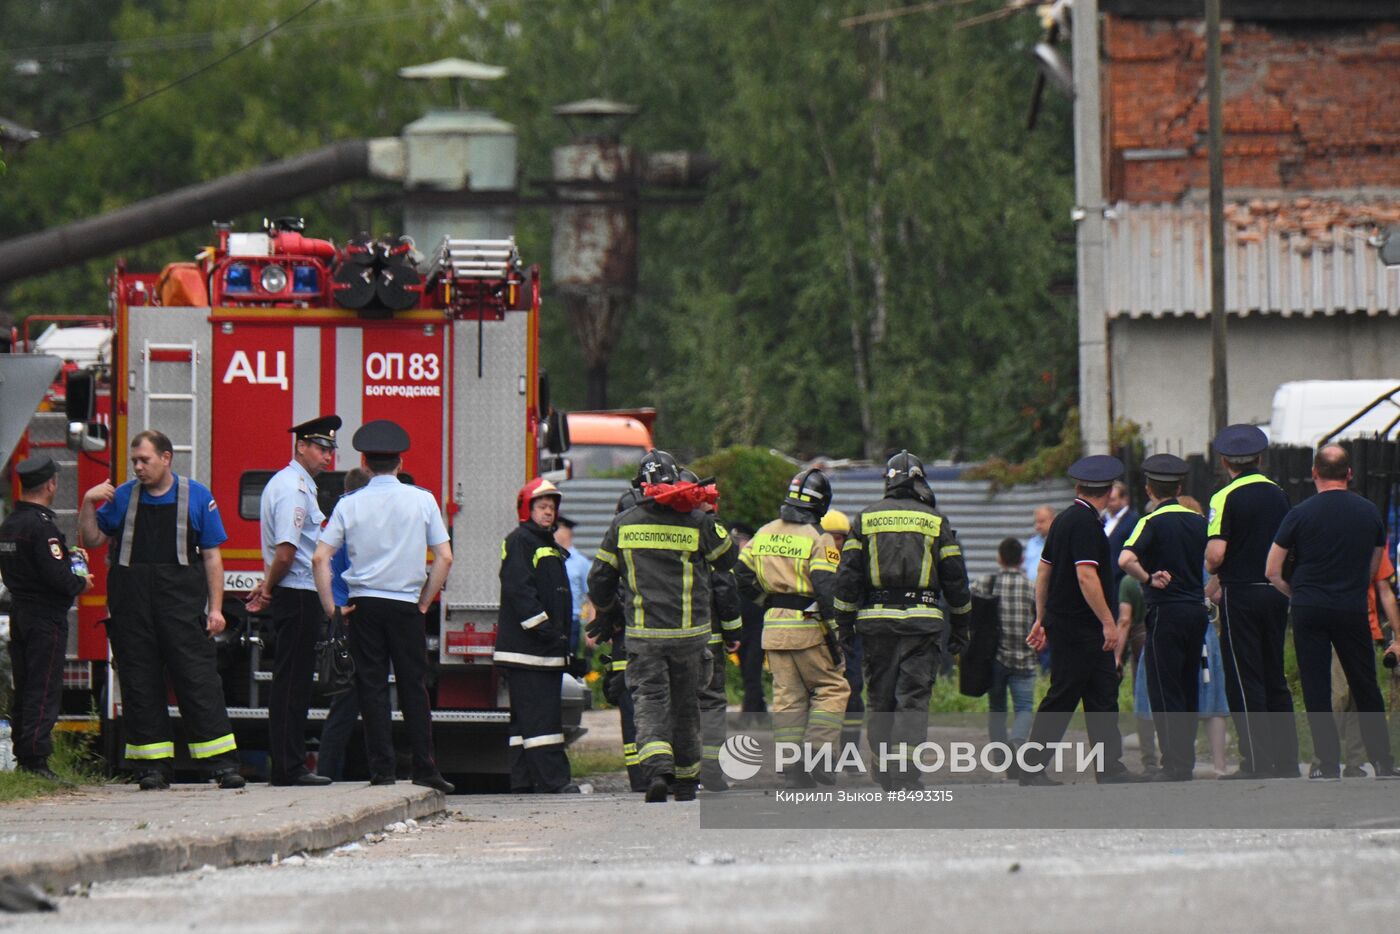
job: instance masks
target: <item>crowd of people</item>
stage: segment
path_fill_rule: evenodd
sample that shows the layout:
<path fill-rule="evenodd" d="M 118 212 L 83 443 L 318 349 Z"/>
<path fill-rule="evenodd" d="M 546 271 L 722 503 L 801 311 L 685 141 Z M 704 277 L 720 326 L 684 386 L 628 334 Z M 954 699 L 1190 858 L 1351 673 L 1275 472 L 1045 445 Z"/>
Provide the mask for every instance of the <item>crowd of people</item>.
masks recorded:
<path fill-rule="evenodd" d="M 727 659 L 740 654 L 746 712 L 764 709 L 763 668 L 771 672 L 774 738 L 821 751 L 866 737 L 876 781 L 889 792 L 919 786 L 908 759 L 928 735 L 931 690 L 946 657 L 960 654 L 971 640 L 974 598 L 997 601 L 988 693 L 990 739 L 1033 752 L 1013 759 L 1009 775 L 1024 785 L 1054 785 L 1044 756 L 1082 706 L 1091 741 L 1103 747 L 1099 783 L 1193 779 L 1198 731 L 1204 721 L 1216 775 L 1226 779 L 1299 777 L 1298 737 L 1283 663 L 1290 621 L 1314 754 L 1311 779 L 1397 776 L 1375 667 L 1382 617 L 1394 633 L 1400 624 L 1384 522 L 1375 506 L 1351 490 L 1348 454 L 1339 444 L 1319 448 L 1312 469 L 1317 493 L 1292 509 L 1282 489 L 1259 470 L 1267 440 L 1256 427 L 1230 426 L 1213 443 L 1229 481 L 1211 497 L 1209 513 L 1181 490 L 1188 465 L 1174 455 L 1156 454 L 1142 463 L 1148 512 L 1135 515 L 1117 458 L 1091 455 L 1072 465 L 1076 499 L 1058 513 L 1048 505 L 1035 510 L 1031 538 L 1000 542 L 996 573 L 969 582 L 960 543 L 916 456 L 902 450 L 885 464 L 883 498 L 850 517 L 831 508 L 832 484 L 819 468 L 800 470 L 762 528 L 726 527 L 717 514 L 718 491 L 659 450 L 647 451 L 591 562 L 575 549 L 561 491 L 545 479 L 530 480 L 517 494 L 517 525 L 502 541 L 495 663 L 510 700 L 510 789 L 523 793 L 574 793 L 561 714 L 561 674 L 572 669 L 581 647 L 609 643 L 603 692 L 622 712 L 624 757 L 633 790 L 656 803 L 728 788 L 718 762 L 725 737 Z M 292 427 L 294 456 L 262 492 L 260 512 L 265 578 L 247 599 L 250 612 L 269 611 L 275 639 L 269 709 L 270 781 L 278 785 L 323 785 L 342 778 L 345 746 L 357 716 L 364 724 L 371 784 L 397 779 L 388 696 L 392 665 L 416 783 L 451 792 L 434 759 L 424 616 L 444 585 L 453 560 L 449 534 L 432 493 L 401 481 L 408 434 L 390 420 L 367 423 L 353 437 L 362 462 L 329 517 L 320 510 L 315 479 L 333 461 L 340 420 L 333 414 Z M 108 630 L 121 687 L 126 758 L 142 790 L 167 788 L 176 749 L 166 702 L 167 677 L 180 710 L 190 754 L 222 788 L 244 785 L 210 637 L 223 629 L 222 521 L 209 489 L 172 471 L 170 439 L 144 430 L 130 444 L 131 481 L 87 490 L 78 521 L 82 546 L 109 545 Z M 48 777 L 69 606 L 91 583 L 82 549 L 70 548 L 54 523 L 55 464 L 41 455 L 17 466 L 23 496 L 0 530 L 0 572 L 13 595 L 14 746 L 19 768 Z M 306 725 L 318 649 L 353 613 L 347 639 L 354 683 L 331 707 L 316 772 L 307 766 Z M 1131 672 L 1142 774 L 1124 766 L 1117 700 L 1124 671 Z M 782 775 L 790 788 L 832 784 L 838 757 L 819 755 Z M 1226 717 L 1234 719 L 1241 766 L 1226 772 Z M 1036 706 L 1037 669 L 1049 670 L 1048 690 Z"/>
<path fill-rule="evenodd" d="M 1047 505 L 1034 511 L 1035 533 L 1023 548 L 1016 538 L 1000 543 L 997 572 L 975 583 L 974 594 L 998 597 L 999 638 L 989 694 L 990 738 L 1005 741 L 1008 692 L 1015 715 L 1009 737 L 1013 744 L 1059 738 L 1071 711 L 1083 705 L 1092 739 L 1106 743 L 1108 765 L 1098 779 L 1186 781 L 1194 777 L 1198 733 L 1204 724 L 1215 776 L 1224 780 L 1300 777 L 1293 701 L 1285 675 L 1285 636 L 1290 623 L 1315 757 L 1306 774 L 1315 781 L 1366 776 L 1397 777 L 1376 672 L 1376 650 L 1384 647 L 1382 623 L 1399 632 L 1394 569 L 1378 509 L 1347 487 L 1352 478 L 1346 449 L 1328 444 L 1317 451 L 1312 476 L 1318 494 L 1292 509 L 1282 489 L 1259 470 L 1268 439 L 1254 426 L 1236 425 L 1223 430 L 1213 443 L 1229 482 L 1213 495 L 1208 517 L 1197 500 L 1181 493 L 1189 465 L 1173 455 L 1157 454 L 1143 462 L 1148 513 L 1138 517 L 1131 508 L 1121 462 L 1106 455 L 1082 459 L 1071 468 L 1077 500 L 1058 515 Z M 1125 671 L 1130 671 L 1142 773 L 1136 776 L 1121 766 L 1117 696 Z M 1050 668 L 1051 684 L 1031 730 L 1037 664 Z M 1228 772 L 1226 720 L 1234 717 L 1241 767 Z M 1024 785 L 1054 784 L 1056 780 L 1043 773 L 1018 775 Z M 1393 642 L 1385 652 L 1392 668 L 1400 650 Z M 1038 658 L 1023 651 L 1022 643 L 1041 650 Z M 1339 751 L 1339 727 L 1347 749 Z"/>

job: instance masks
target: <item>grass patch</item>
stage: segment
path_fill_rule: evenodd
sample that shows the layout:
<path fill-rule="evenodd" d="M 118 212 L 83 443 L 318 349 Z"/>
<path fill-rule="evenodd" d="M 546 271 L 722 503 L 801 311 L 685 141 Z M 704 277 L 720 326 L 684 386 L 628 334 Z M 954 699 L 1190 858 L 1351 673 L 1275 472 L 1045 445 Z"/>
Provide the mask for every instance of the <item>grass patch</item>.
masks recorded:
<path fill-rule="evenodd" d="M 568 753 L 572 777 L 579 778 L 600 774 L 624 771 L 626 767 L 621 751 L 593 749 L 577 750 L 570 749 Z"/>
<path fill-rule="evenodd" d="M 101 758 L 94 751 L 96 734 L 57 730 L 54 734 L 54 753 L 50 760 L 50 766 L 54 772 L 75 785 L 103 783 L 106 779 Z M 0 802 L 7 802 L 67 792 L 69 787 L 27 773 L 13 771 L 0 773 Z"/>

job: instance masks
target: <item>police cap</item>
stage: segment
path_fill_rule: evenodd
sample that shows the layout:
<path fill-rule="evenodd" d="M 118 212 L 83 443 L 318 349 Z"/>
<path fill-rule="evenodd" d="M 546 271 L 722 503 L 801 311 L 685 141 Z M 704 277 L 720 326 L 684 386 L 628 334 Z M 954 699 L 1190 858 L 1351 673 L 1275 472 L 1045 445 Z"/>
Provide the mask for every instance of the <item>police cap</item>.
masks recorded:
<path fill-rule="evenodd" d="M 1144 460 L 1142 466 L 1144 473 L 1148 479 L 1156 481 L 1167 482 L 1179 481 L 1185 477 L 1189 471 L 1189 466 L 1186 461 L 1179 457 L 1166 453 L 1160 453 L 1151 456 Z"/>
<path fill-rule="evenodd" d="M 331 414 L 312 419 L 289 428 L 289 432 L 294 433 L 297 440 L 311 442 L 328 449 L 333 450 L 337 449 L 336 432 L 342 425 L 342 419 L 337 415 Z"/>
<path fill-rule="evenodd" d="M 1253 425 L 1243 424 L 1229 425 L 1221 430 L 1214 440 L 1213 445 L 1218 454 L 1227 458 L 1252 458 L 1262 453 L 1268 447 L 1268 439 L 1262 430 Z"/>
<path fill-rule="evenodd" d="M 572 529 L 577 526 L 577 522 L 574 520 L 559 513 L 556 517 L 556 524 L 561 527 L 568 529 Z"/>
<path fill-rule="evenodd" d="M 409 434 L 398 424 L 390 420 L 381 419 L 369 422 L 361 426 L 355 433 L 352 439 L 353 449 L 366 454 L 400 454 L 410 448 Z"/>
<path fill-rule="evenodd" d="M 1109 455 L 1091 455 L 1082 458 L 1071 465 L 1067 473 L 1070 478 L 1087 487 L 1106 487 L 1124 474 L 1124 464 L 1116 457 Z"/>
<path fill-rule="evenodd" d="M 49 455 L 40 454 L 29 458 L 16 465 L 15 471 L 23 489 L 31 489 L 44 483 L 56 475 L 57 465 Z"/>

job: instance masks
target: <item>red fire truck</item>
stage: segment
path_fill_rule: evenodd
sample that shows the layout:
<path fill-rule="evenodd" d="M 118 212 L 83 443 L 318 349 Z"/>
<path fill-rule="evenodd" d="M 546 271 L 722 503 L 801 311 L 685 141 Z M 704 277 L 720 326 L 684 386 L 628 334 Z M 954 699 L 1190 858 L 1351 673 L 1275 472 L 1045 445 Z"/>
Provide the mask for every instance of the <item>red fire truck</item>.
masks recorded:
<path fill-rule="evenodd" d="M 448 585 L 429 617 L 430 690 L 439 760 L 445 772 L 499 774 L 506 770 L 508 710 L 491 660 L 498 595 L 499 540 L 514 526 L 516 489 L 567 448 L 567 423 L 549 407 L 547 383 L 539 369 L 539 268 L 524 266 L 513 241 L 443 240 L 429 256 L 419 256 L 411 242 L 352 242 L 344 247 L 302 236 L 299 223 L 284 219 L 253 235 L 218 228 L 217 242 L 191 263 L 172 264 L 157 275 L 118 269 L 111 279 L 111 360 L 68 374 L 64 422 L 50 425 L 57 413 L 38 414 L 26 446 L 63 446 L 70 450 L 62 497 L 71 497 L 73 514 L 82 491 L 108 475 L 117 485 L 127 479 L 129 438 L 144 428 L 157 428 L 173 439 L 175 471 L 209 485 L 219 503 L 229 537 L 224 546 L 226 633 L 219 637 L 221 675 L 241 749 L 264 750 L 272 633 L 261 616 L 248 616 L 243 599 L 263 578 L 258 515 L 261 489 L 291 458 L 290 425 L 329 412 L 341 416 L 345 440 L 364 422 L 389 417 L 406 427 L 413 441 L 402 468 L 442 503 L 456 559 Z M 67 675 L 66 720 L 75 724 L 98 708 L 109 755 L 119 748 L 120 691 L 110 668 L 105 632 L 104 555 L 91 556 L 100 584 L 80 600 Z M 346 443 L 318 482 L 323 511 L 329 513 L 358 454 Z M 564 674 L 566 731 L 574 736 L 589 695 L 581 681 Z M 325 718 L 325 708 L 312 708 L 313 724 Z"/>

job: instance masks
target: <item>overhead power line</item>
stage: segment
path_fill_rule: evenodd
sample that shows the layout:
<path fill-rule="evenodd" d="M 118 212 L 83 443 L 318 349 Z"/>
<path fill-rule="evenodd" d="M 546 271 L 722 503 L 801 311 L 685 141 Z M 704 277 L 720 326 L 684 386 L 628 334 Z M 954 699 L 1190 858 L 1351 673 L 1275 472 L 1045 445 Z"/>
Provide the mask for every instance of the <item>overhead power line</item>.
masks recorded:
<path fill-rule="evenodd" d="M 929 12 L 947 7 L 965 5 L 979 0 L 932 0 L 927 2 L 847 17 L 839 21 L 840 26 L 847 28 L 892 20 L 897 18 Z"/>
<path fill-rule="evenodd" d="M 248 32 L 244 29 L 161 35 L 117 40 L 5 49 L 0 49 L 0 60 L 52 62 L 106 58 L 118 59 L 146 55 L 153 53 L 212 47 L 224 42 L 237 41 Z M 333 19 L 287 27 L 280 30 L 283 36 L 314 34 L 329 31 L 335 31 L 423 16 L 426 8 L 419 5 L 385 12 L 343 15 Z"/>
<path fill-rule="evenodd" d="M 96 123 L 106 118 L 135 107 L 149 100 L 208 72 L 256 44 L 266 39 L 319 4 L 322 0 L 310 0 L 306 4 L 290 15 L 250 40 L 202 66 L 196 70 L 102 113 L 70 125 L 50 134 L 45 134 L 51 138 L 60 137 L 73 130 Z"/>

